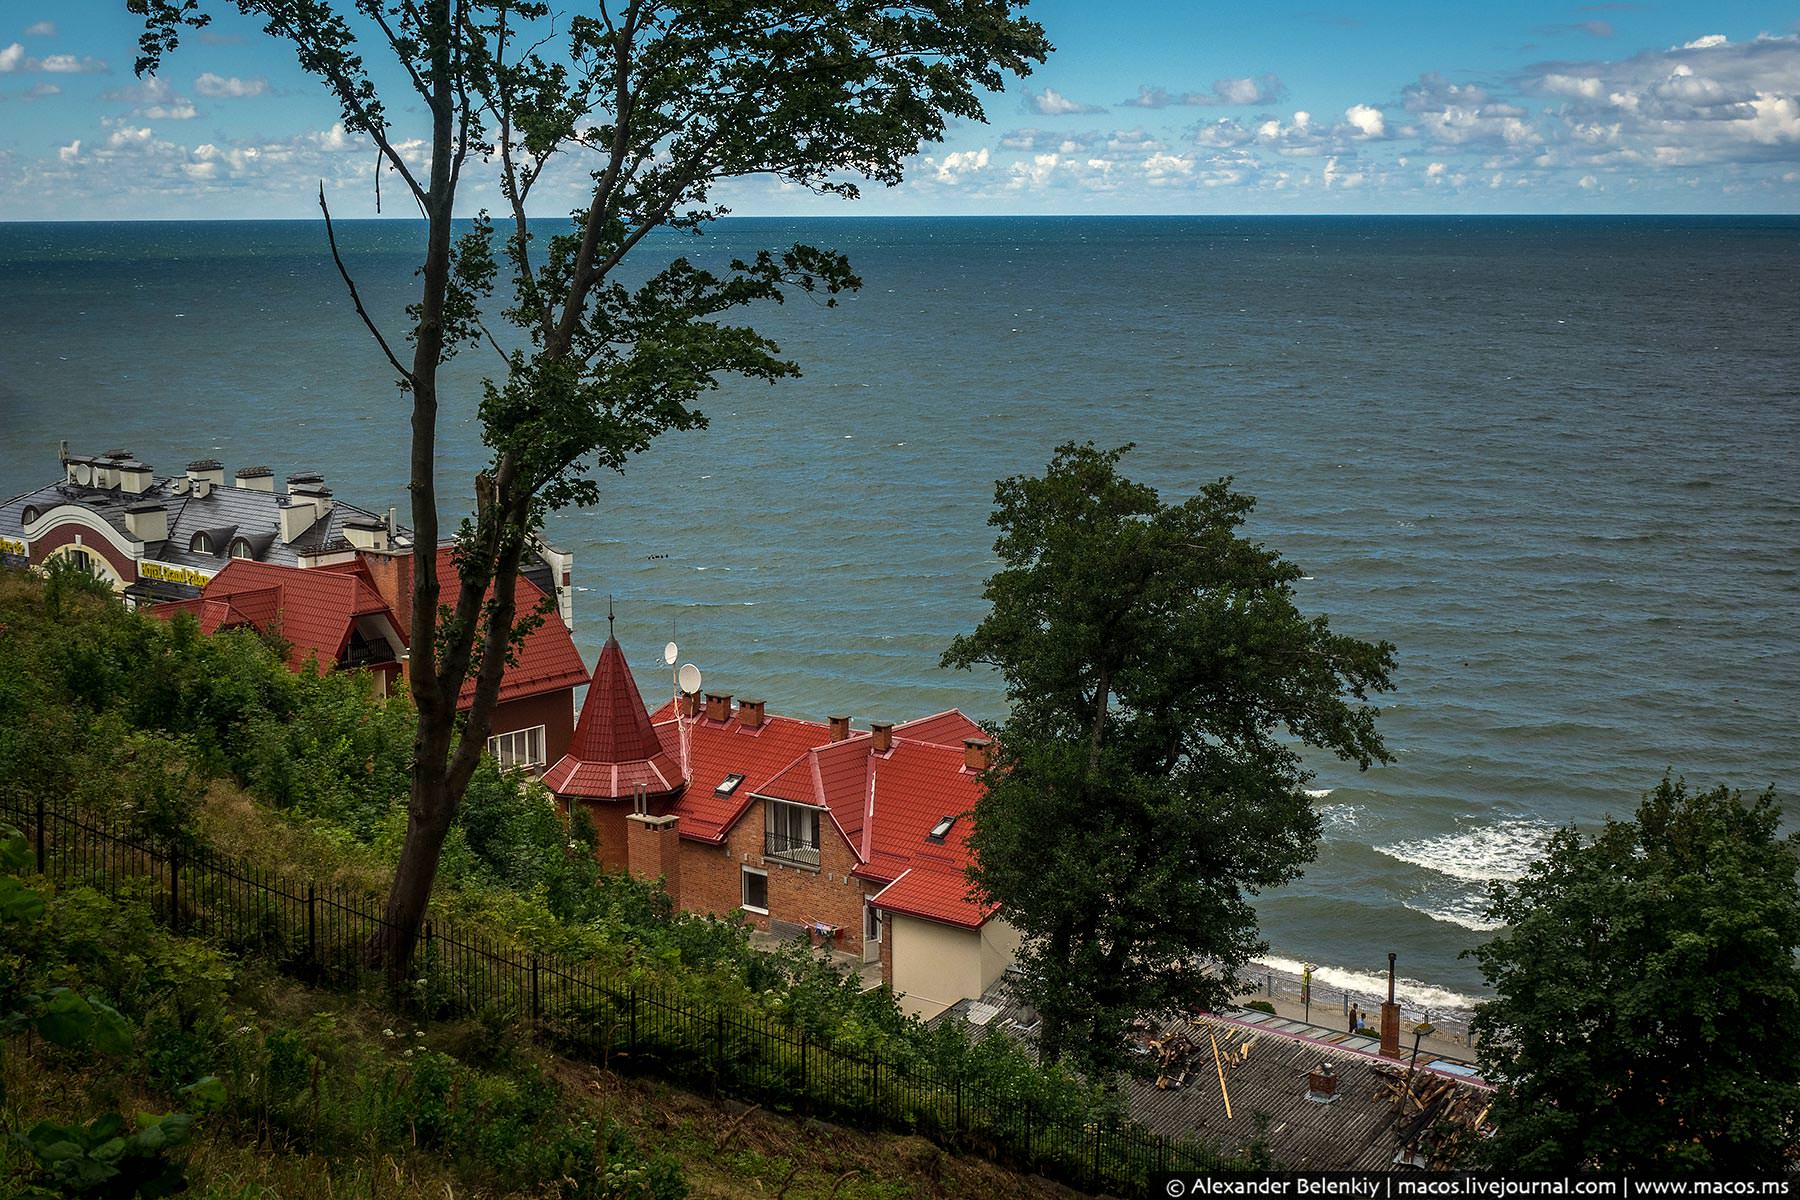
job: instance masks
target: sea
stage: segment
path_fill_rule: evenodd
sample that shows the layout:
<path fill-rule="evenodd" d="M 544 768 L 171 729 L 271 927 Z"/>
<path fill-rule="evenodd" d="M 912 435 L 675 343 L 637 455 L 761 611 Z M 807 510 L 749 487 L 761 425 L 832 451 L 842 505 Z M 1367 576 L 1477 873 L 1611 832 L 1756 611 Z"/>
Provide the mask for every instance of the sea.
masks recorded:
<path fill-rule="evenodd" d="M 941 651 L 983 616 L 982 582 L 998 565 L 988 522 L 996 478 L 1042 469 L 1059 443 L 1134 444 L 1124 470 L 1176 499 L 1223 475 L 1259 499 L 1249 531 L 1303 568 L 1297 601 L 1344 633 L 1396 643 L 1399 668 L 1379 720 L 1395 762 L 1363 772 L 1326 756 L 1309 758 L 1324 841 L 1303 879 L 1257 898 L 1272 964 L 1319 963 L 1322 978 L 1374 987 L 1391 951 L 1414 1004 L 1451 1007 L 1482 995 L 1481 974 L 1464 952 L 1492 935 L 1485 888 L 1526 872 L 1553 830 L 1626 816 L 1664 773 L 1797 799 L 1800 736 L 1800 218 L 1086 218 L 726 219 L 705 236 L 646 241 L 642 253 L 716 263 L 802 241 L 848 253 L 865 286 L 834 308 L 804 297 L 748 315 L 804 372 L 777 384 L 728 380 L 704 400 L 708 429 L 666 436 L 602 484 L 598 506 L 553 516 L 548 536 L 576 556 L 576 641 L 590 662 L 614 623 L 650 704 L 671 693 L 664 643 L 703 671 L 705 688 L 765 700 L 774 712 L 898 721 L 958 706 L 982 719 L 1003 717 L 1006 698 L 994 677 L 941 669 Z M 126 448 L 167 473 L 196 458 L 322 472 L 341 500 L 404 511 L 408 406 L 347 299 L 318 222 L 0 224 L 0 491 L 11 496 L 57 477 L 59 440 L 81 453 Z M 370 309 L 399 345 L 422 227 L 390 221 L 342 223 L 338 239 Z M 484 454 L 475 410 L 495 349 L 467 347 L 452 364 L 441 420 L 445 512 L 466 511 Z"/>

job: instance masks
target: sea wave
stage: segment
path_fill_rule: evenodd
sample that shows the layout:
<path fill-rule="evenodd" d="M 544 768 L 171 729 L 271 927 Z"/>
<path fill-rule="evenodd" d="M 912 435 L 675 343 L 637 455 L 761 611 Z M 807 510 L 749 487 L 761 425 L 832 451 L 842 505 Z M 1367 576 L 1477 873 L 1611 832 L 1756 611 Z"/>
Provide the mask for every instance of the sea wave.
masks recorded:
<path fill-rule="evenodd" d="M 1395 982 L 1396 998 L 1406 1004 L 1437 1013 L 1472 1010 L 1479 998 L 1401 975 Z M 1313 983 L 1376 998 L 1385 998 L 1387 986 L 1387 975 L 1336 966 L 1313 964 Z M 1273 955 L 1265 955 L 1257 960 L 1258 964 L 1282 974 L 1299 976 L 1306 964 L 1294 959 Z"/>
<path fill-rule="evenodd" d="M 1503 922 L 1486 917 L 1486 899 L 1478 894 L 1463 894 L 1454 896 L 1419 896 L 1402 901 L 1404 907 L 1435 920 L 1478 932 L 1490 932 L 1505 927 Z"/>
<path fill-rule="evenodd" d="M 1540 855 L 1555 826 L 1536 819 L 1516 819 L 1464 829 L 1450 834 L 1404 841 L 1374 848 L 1381 854 L 1446 876 L 1475 883 L 1519 879 Z"/>
<path fill-rule="evenodd" d="M 1330 796 L 1335 789 L 1329 788 L 1324 788 L 1320 789 L 1303 789 L 1305 795 L 1312 799 L 1323 799 Z"/>

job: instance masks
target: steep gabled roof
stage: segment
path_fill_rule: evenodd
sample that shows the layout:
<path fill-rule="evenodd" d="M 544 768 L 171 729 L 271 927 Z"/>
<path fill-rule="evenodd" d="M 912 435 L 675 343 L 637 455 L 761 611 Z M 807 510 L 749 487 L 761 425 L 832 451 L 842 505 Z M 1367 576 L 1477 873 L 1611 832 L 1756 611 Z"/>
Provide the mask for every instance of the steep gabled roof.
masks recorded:
<path fill-rule="evenodd" d="M 664 796 L 679 790 L 685 781 L 677 759 L 667 754 L 652 724 L 618 642 L 610 635 L 599 657 L 569 751 L 544 774 L 545 784 L 558 794 L 597 799 L 616 799 L 633 795 L 640 786 L 650 796 Z"/>

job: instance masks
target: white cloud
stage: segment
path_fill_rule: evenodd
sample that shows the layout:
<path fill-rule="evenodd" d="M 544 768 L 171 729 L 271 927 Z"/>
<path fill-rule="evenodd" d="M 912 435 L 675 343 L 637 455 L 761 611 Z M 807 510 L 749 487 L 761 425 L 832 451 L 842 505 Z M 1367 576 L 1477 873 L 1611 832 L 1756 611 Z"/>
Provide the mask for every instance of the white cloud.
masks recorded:
<path fill-rule="evenodd" d="M 1365 138 L 1378 138 L 1384 135 L 1385 129 L 1385 122 L 1383 114 L 1379 108 L 1362 104 L 1356 104 L 1347 109 L 1345 113 L 1346 120 Z"/>
<path fill-rule="evenodd" d="M 194 88 L 199 95 L 211 98 L 246 98 L 264 94 L 268 89 L 267 79 L 242 79 L 234 77 L 225 77 L 209 72 L 196 77 Z"/>
<path fill-rule="evenodd" d="M 1447 168 L 1445 163 L 1441 161 L 1434 161 L 1428 164 L 1425 174 L 1428 179 L 1436 179 L 1443 176 Z"/>
<path fill-rule="evenodd" d="M 136 115 L 155 120 L 189 120 L 198 116 L 197 110 L 191 101 L 183 97 L 168 104 L 159 104 L 136 110 Z"/>
<path fill-rule="evenodd" d="M 76 139 L 69 144 L 58 149 L 58 156 L 60 162 L 67 163 L 72 162 L 79 156 L 82 144 L 80 139 Z"/>
<path fill-rule="evenodd" d="M 985 171 L 989 167 L 990 153 L 989 148 L 983 147 L 973 151 L 958 151 L 948 154 L 936 167 L 935 178 L 940 184 L 956 184 L 968 177 Z"/>
<path fill-rule="evenodd" d="M 54 22 L 49 20 L 40 20 L 27 27 L 24 31 L 25 36 L 32 37 L 52 37 L 56 35 L 57 28 Z"/>
<path fill-rule="evenodd" d="M 1259 76 L 1220 79 L 1213 81 L 1210 91 L 1174 94 L 1162 87 L 1140 86 L 1137 96 L 1120 102 L 1126 106 L 1158 109 L 1173 106 L 1250 106 L 1271 104 L 1281 99 L 1288 91 L 1280 78 L 1271 72 Z"/>
<path fill-rule="evenodd" d="M 1593 174 L 1586 174 L 1581 177 L 1578 182 L 1578 186 L 1585 190 L 1592 190 L 1598 187 L 1598 180 Z"/>
<path fill-rule="evenodd" d="M 1702 36 L 1684 44 L 1681 48 L 1689 50 L 1708 49 L 1728 44 L 1727 35 L 1719 34 L 1711 34 Z"/>
<path fill-rule="evenodd" d="M 47 56 L 40 60 L 28 60 L 24 69 L 42 71 L 48 73 L 103 73 L 108 69 L 105 61 L 87 56 L 78 56 L 67 54 L 57 54 Z"/>
<path fill-rule="evenodd" d="M 48 55 L 42 58 L 27 57 L 22 43 L 14 42 L 0 49 L 0 73 L 35 72 L 64 74 L 79 73 L 101 73 L 109 69 L 104 61 L 92 57 L 63 54 Z"/>
<path fill-rule="evenodd" d="M 1026 100 L 1031 109 L 1041 115 L 1054 116 L 1097 113 L 1106 111 L 1103 107 L 1075 101 L 1048 87 L 1040 93 L 1026 93 Z"/>

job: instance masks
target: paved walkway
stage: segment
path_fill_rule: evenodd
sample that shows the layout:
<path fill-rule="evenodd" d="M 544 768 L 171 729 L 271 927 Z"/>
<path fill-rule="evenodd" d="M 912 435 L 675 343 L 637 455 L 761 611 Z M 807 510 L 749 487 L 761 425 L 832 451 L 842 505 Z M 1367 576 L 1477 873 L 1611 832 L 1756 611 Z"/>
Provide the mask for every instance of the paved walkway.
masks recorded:
<path fill-rule="evenodd" d="M 1312 1021 L 1306 1021 L 1304 1006 L 1279 995 L 1271 998 L 1259 993 L 1244 999 L 1258 999 L 1271 1004 L 1278 1011 L 1275 1016 L 1240 1008 L 1227 1010 L 1220 1015 L 1276 1031 L 1371 1054 L 1379 1053 L 1379 1011 L 1368 1013 L 1364 1034 L 1354 1036 L 1348 1032 L 1347 1021 L 1338 1024 L 1339 1007 L 1337 1003 L 1312 1005 Z M 1448 1022 L 1435 1022 L 1437 1032 L 1419 1041 L 1419 1063 L 1431 1061 L 1471 1068 L 1475 1055 L 1465 1042 L 1461 1026 L 1450 1026 Z M 1414 1021 L 1409 1021 L 1403 1012 L 1401 1028 L 1401 1062 L 1410 1062 L 1412 1053 Z M 1451 1070 L 1452 1074 L 1469 1074 L 1469 1070 Z"/>

